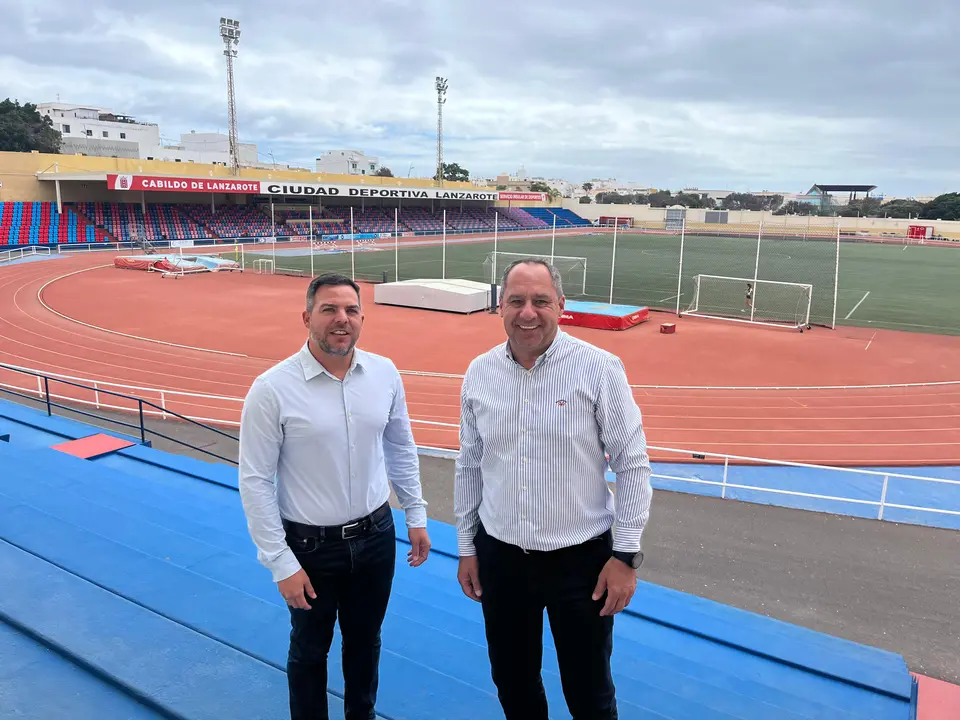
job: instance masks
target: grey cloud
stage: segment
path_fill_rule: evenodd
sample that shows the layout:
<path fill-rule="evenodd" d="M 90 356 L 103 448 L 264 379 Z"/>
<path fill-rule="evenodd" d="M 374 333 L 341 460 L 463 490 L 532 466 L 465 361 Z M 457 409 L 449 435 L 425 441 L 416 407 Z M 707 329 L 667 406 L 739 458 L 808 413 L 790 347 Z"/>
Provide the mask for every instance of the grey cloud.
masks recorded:
<path fill-rule="evenodd" d="M 0 0 L 0 59 L 30 72 L 9 82 L 22 99 L 41 102 L 69 89 L 71 101 L 98 103 L 160 123 L 164 135 L 226 127 L 225 82 L 216 25 L 221 13 L 238 17 L 244 31 L 236 70 L 241 136 L 284 159 L 308 163 L 326 148 L 356 147 L 378 155 L 400 175 L 414 162 L 418 173 L 431 173 L 436 114 L 432 86 L 435 74 L 450 76 L 451 89 L 445 109 L 448 157 L 485 176 L 525 166 L 532 174 L 581 180 L 602 175 L 656 186 L 804 190 L 813 182 L 851 179 L 878 184 L 884 192 L 925 194 L 957 188 L 960 153 L 953 120 L 960 108 L 960 55 L 953 52 L 952 34 L 960 19 L 960 7 L 945 0 L 863 0 L 794 2 L 742 0 L 724 5 L 706 0 L 689 0 L 681 6 L 613 0 L 584 3 L 537 0 L 452 3 L 441 0 L 291 0 L 273 8 L 255 0 L 236 0 L 223 6 L 179 0 L 148 4 L 111 0 L 66 1 Z M 170 46 L 134 39 L 142 27 L 170 40 Z"/>

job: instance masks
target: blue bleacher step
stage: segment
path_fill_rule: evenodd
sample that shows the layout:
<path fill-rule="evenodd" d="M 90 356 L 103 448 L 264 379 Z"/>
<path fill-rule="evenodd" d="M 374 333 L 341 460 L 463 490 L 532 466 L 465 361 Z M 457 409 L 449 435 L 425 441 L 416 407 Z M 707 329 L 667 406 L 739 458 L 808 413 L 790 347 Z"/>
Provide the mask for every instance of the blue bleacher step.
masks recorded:
<path fill-rule="evenodd" d="M 457 605 L 456 596 L 446 592 L 452 581 L 448 576 L 438 588 L 439 581 L 430 582 L 424 568 L 413 570 L 403 567 L 403 558 L 398 558 L 399 565 L 390 615 L 385 626 L 386 650 L 401 648 L 407 657 L 430 657 L 430 665 L 474 685 L 488 685 L 482 627 L 477 606 L 461 597 L 458 608 L 472 610 L 475 617 L 470 638 L 463 640 L 464 622 L 451 616 L 446 624 L 435 622 L 444 612 L 435 606 L 445 596 L 447 606 Z M 183 566 L 205 557 L 200 563 L 207 571 L 218 569 L 217 576 L 237 588 L 249 580 L 261 590 L 257 595 L 274 603 L 279 603 L 275 588 L 252 558 L 241 558 L 154 526 L 127 521 L 122 513 L 106 510 L 93 501 L 85 503 L 65 489 L 54 495 L 40 481 L 25 483 L 7 483 L 0 489 L 69 523 L 75 523 L 92 531 L 99 526 L 107 538 L 125 542 L 171 563 Z M 661 682 L 649 683 L 642 673 L 618 678 L 625 717 L 629 717 L 628 706 L 653 711 L 684 710 L 684 715 L 707 718 L 758 717 L 756 713 L 743 714 L 741 708 L 755 706 L 759 711 L 766 707 L 759 698 L 743 699 L 733 692 L 716 696 L 718 688 L 680 673 L 671 674 L 661 671 Z M 42 529 L 47 537 L 65 534 L 32 514 L 19 519 L 15 512 L 5 523 L 13 527 Z M 553 698 L 563 697 L 554 660 L 548 657 L 543 678 Z M 138 575 L 148 574 L 155 578 L 158 588 L 177 585 L 161 567 L 159 571 L 140 566 Z M 227 611 L 230 601 L 207 596 L 204 605 Z M 88 548 L 85 554 L 95 557 L 113 557 L 117 555 L 97 546 Z M 779 716 L 783 718 L 797 717 L 781 704 Z M 278 635 L 275 659 L 279 662 L 282 647 Z M 130 573 L 121 567 L 116 569 L 122 578 Z M 35 542 L 30 548 L 39 551 L 41 544 Z M 210 631 L 209 618 L 203 626 Z M 74 540 L 71 545 L 87 546 Z M 90 577 L 101 582 L 102 576 Z"/>
<path fill-rule="evenodd" d="M 0 531 L 7 540 L 75 574 L 210 638 L 220 641 L 278 669 L 283 667 L 289 638 L 288 612 L 278 597 L 272 604 L 155 558 L 59 520 L 24 504 L 9 509 L 0 516 Z M 429 656 L 411 654 L 411 644 L 420 649 L 424 638 L 432 633 L 413 627 L 399 653 L 395 642 L 383 648 L 381 694 L 385 714 L 395 717 L 427 717 L 440 699 L 451 705 L 445 717 L 454 720 L 488 716 L 497 708 L 493 693 L 429 665 Z M 339 656 L 331 654 L 329 685 L 343 691 Z M 385 634 L 397 629 L 389 630 L 392 621 L 385 626 Z"/>
<path fill-rule="evenodd" d="M 120 691 L 113 685 L 81 668 L 53 650 L 7 624 L 0 622 L 0 667 L 3 671 L 0 681 L 0 718 L 24 718 L 39 717 L 45 720 L 102 720 L 106 718 L 123 718 L 127 720 L 168 720 L 166 716 Z"/>
<path fill-rule="evenodd" d="M 0 594 L 0 619 L 57 650 L 60 654 L 123 689 L 129 695 L 170 715 L 191 720 L 218 720 L 227 717 L 238 720 L 274 720 L 285 715 L 287 700 L 286 674 L 146 610 L 6 542 L 0 541 L 0 577 L 15 578 Z"/>

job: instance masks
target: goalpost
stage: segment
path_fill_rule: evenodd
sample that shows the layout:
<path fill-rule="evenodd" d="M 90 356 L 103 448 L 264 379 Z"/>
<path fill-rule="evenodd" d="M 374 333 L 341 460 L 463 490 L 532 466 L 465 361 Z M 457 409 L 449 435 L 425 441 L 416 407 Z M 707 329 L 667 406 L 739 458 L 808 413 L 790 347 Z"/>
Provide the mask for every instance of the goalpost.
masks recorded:
<path fill-rule="evenodd" d="M 791 327 L 802 331 L 810 327 L 810 313 L 813 285 L 808 284 L 700 274 L 694 277 L 694 289 L 692 302 L 681 315 L 779 327 Z"/>
<path fill-rule="evenodd" d="M 560 272 L 564 288 L 564 295 L 586 295 L 586 279 L 587 259 L 583 257 L 548 255 L 550 254 L 522 253 L 493 251 L 487 253 L 483 262 L 484 276 L 491 284 L 498 284 L 502 270 L 512 262 L 526 258 L 534 258 L 550 262 Z"/>

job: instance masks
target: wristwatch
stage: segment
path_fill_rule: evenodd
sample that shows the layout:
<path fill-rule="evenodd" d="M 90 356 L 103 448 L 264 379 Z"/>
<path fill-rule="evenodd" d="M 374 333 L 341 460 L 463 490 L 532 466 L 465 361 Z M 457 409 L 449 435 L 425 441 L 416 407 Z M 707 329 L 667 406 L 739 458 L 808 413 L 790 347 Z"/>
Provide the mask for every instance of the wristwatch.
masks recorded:
<path fill-rule="evenodd" d="M 612 552 L 612 556 L 634 569 L 639 569 L 645 556 L 642 550 L 635 553 L 616 551 Z"/>

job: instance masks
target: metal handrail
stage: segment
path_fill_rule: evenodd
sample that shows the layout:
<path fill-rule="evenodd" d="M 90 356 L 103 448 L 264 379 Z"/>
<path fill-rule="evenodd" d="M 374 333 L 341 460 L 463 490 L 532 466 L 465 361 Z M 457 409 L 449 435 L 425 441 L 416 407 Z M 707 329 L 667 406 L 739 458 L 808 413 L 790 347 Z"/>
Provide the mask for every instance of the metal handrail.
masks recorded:
<path fill-rule="evenodd" d="M 103 420 L 128 428 L 138 430 L 142 445 L 147 443 L 147 433 L 227 462 L 233 465 L 238 465 L 238 461 L 146 427 L 144 407 L 152 408 L 165 418 L 169 416 L 229 439 L 239 442 L 238 437 L 210 425 L 205 424 L 149 401 L 141 398 L 49 375 L 20 367 L 0 363 L 0 368 L 35 377 L 42 381 L 42 397 L 48 416 L 53 416 L 53 408 L 58 408 L 87 417 Z M 54 401 L 50 389 L 51 381 L 65 385 L 128 400 L 136 403 L 137 407 L 138 423 L 131 423 L 78 409 L 69 405 L 61 404 Z M 31 395 L 15 391 L 0 385 L 0 392 L 31 400 L 36 400 Z"/>

